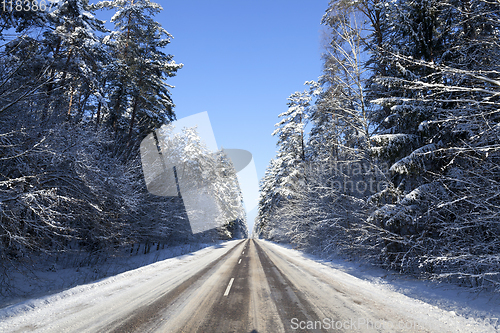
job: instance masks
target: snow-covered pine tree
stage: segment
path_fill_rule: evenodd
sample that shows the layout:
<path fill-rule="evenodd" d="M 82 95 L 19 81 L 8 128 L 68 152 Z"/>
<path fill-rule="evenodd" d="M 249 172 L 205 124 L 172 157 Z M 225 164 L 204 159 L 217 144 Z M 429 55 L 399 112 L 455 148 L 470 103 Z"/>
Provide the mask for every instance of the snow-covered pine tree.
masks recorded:
<path fill-rule="evenodd" d="M 32 9 L 33 10 L 2 10 L 0 17 L 0 39 L 5 40 L 8 36 L 10 34 L 4 35 L 4 31 L 6 32 L 13 28 L 17 35 L 18 34 L 29 34 L 33 30 L 41 27 L 45 24 L 47 19 L 46 14 L 46 7 L 40 8 L 38 3 L 29 3 L 29 5 L 23 2 L 23 7 Z M 1 6 L 5 5 L 6 9 L 10 9 L 10 2 L 4 2 Z M 35 4 L 35 9 L 31 8 Z M 12 3 L 15 7 L 16 3 Z"/>
<path fill-rule="evenodd" d="M 277 207 L 281 205 L 282 198 L 279 189 L 279 183 L 281 166 L 276 159 L 272 159 L 266 169 L 264 177 L 260 180 L 260 193 L 258 205 L 258 213 L 256 218 L 253 232 L 255 236 L 266 239 L 270 239 L 276 226 L 274 224 L 274 219 Z"/>
<path fill-rule="evenodd" d="M 356 249 L 362 251 L 364 239 L 360 234 L 367 234 L 364 229 L 364 219 L 368 216 L 364 201 L 376 190 L 379 173 L 374 172 L 377 168 L 370 154 L 370 137 L 369 109 L 365 100 L 366 66 L 362 53 L 366 40 L 362 36 L 362 27 L 357 16 L 355 3 L 332 1 L 322 21 L 328 28 L 328 43 L 325 48 L 323 75 L 319 78 L 320 92 L 317 86 L 312 86 L 315 94 L 319 94 L 314 108 L 310 108 L 310 117 L 312 126 L 307 147 L 307 183 L 296 196 L 301 199 L 295 200 L 294 205 L 280 210 L 279 214 L 290 226 L 288 232 L 291 241 L 303 247 L 309 247 L 315 251 L 327 250 L 341 252 L 352 255 Z"/>
<path fill-rule="evenodd" d="M 373 214 L 378 218 L 371 221 L 392 233 L 400 235 L 409 235 L 415 232 L 410 211 L 398 209 L 392 206 L 400 198 L 426 181 L 418 166 L 423 154 L 437 147 L 427 145 L 425 134 L 419 131 L 419 125 L 436 117 L 434 101 L 426 101 L 427 91 L 406 89 L 403 82 L 415 80 L 430 82 L 437 80 L 428 69 L 414 64 L 402 63 L 397 55 L 421 60 L 438 61 L 445 50 L 443 44 L 446 31 L 445 22 L 437 18 L 443 6 L 438 0 L 419 0 L 388 3 L 383 7 L 382 20 L 386 35 L 380 48 L 372 47 L 373 58 L 383 61 L 385 70 L 373 73 L 368 93 L 374 105 L 371 118 L 378 128 L 372 139 L 374 155 L 391 165 L 393 185 L 374 197 L 378 199 L 389 197 L 390 205 Z M 392 242 L 386 241 L 387 253 L 399 253 L 405 248 L 404 241 L 396 240 Z M 386 220 L 390 220 L 389 224 L 378 219 L 385 212 L 390 212 Z M 398 215 L 397 219 L 390 219 L 393 214 Z M 403 168 L 402 161 L 410 162 Z"/>
<path fill-rule="evenodd" d="M 363 59 L 363 48 L 366 41 L 362 35 L 363 26 L 357 17 L 354 5 L 342 3 L 342 5 L 334 9 L 330 7 L 321 22 L 329 28 L 329 41 L 325 49 L 323 74 L 320 78 L 320 83 L 324 87 L 324 91 L 318 101 L 317 113 L 325 113 L 332 118 L 328 121 L 335 129 L 335 138 L 331 138 L 335 143 L 335 148 L 329 150 L 334 153 L 337 162 L 351 160 L 356 161 L 361 160 L 369 163 L 370 135 L 369 110 L 365 99 L 366 71 L 366 65 Z M 325 116 L 319 116 L 320 119 Z"/>
<path fill-rule="evenodd" d="M 42 44 L 45 54 L 49 55 L 50 67 L 46 74 L 49 81 L 46 87 L 46 98 L 43 118 L 51 117 L 66 119 L 71 119 L 76 115 L 83 120 L 86 104 L 90 97 L 98 98 L 102 97 L 102 87 L 97 86 L 99 75 L 102 69 L 102 60 L 105 56 L 105 51 L 97 34 L 105 32 L 104 22 L 94 16 L 95 7 L 89 5 L 88 0 L 67 0 L 57 2 L 47 14 L 47 24 L 44 28 Z"/>
<path fill-rule="evenodd" d="M 40 40 L 37 36 L 41 33 L 40 29 L 45 25 L 47 19 L 45 13 L 36 13 L 9 11 L 3 11 L 0 20 L 1 24 L 0 33 L 0 38 L 6 41 L 0 48 L 0 97 L 2 101 L 0 109 L 0 116 L 4 117 L 9 114 L 13 116 L 14 121 L 20 110 L 30 110 L 35 118 L 38 111 L 36 105 L 40 98 L 40 93 L 48 83 L 46 72 L 50 64 L 49 55 L 43 52 Z M 3 36 L 3 30 L 10 32 L 15 31 L 16 35 L 8 34 Z"/>
<path fill-rule="evenodd" d="M 309 91 L 294 92 L 288 99 L 288 109 L 279 115 L 281 119 L 275 126 L 276 128 L 272 135 L 278 137 L 277 143 L 278 149 L 276 157 L 270 163 L 264 177 L 261 182 L 261 193 L 259 201 L 259 210 L 257 218 L 256 227 L 257 234 L 263 237 L 280 238 L 284 236 L 283 231 L 286 227 L 279 222 L 279 216 L 276 215 L 276 208 L 286 205 L 287 200 L 291 199 L 305 184 L 305 170 L 306 148 L 305 128 L 312 96 Z"/>
<path fill-rule="evenodd" d="M 216 152 L 210 151 L 200 137 L 195 127 L 182 129 L 182 132 L 173 134 L 173 125 L 164 125 L 158 133 L 159 145 L 166 163 L 171 166 L 176 168 L 176 177 L 179 185 L 179 189 L 191 224 L 202 223 L 211 228 L 216 228 L 220 236 L 224 238 L 232 238 L 237 232 L 240 236 L 247 236 L 247 231 L 245 213 L 241 194 L 233 165 L 222 149 Z M 210 221 L 202 220 L 210 217 Z"/>
<path fill-rule="evenodd" d="M 433 106 L 422 102 L 421 92 L 409 90 L 401 86 L 401 80 L 418 80 L 424 78 L 429 74 L 428 70 L 417 65 L 410 65 L 404 66 L 394 55 L 399 54 L 416 59 L 420 59 L 429 61 L 438 59 L 444 50 L 442 30 L 445 30 L 442 22 L 435 17 L 440 10 L 440 2 L 433 0 L 419 0 L 417 1 L 403 1 L 386 5 L 382 16 L 385 30 L 389 32 L 380 48 L 373 48 L 374 58 L 379 59 L 384 59 L 385 65 L 384 73 L 374 73 L 373 83 L 369 88 L 368 93 L 375 105 L 380 105 L 371 112 L 371 118 L 377 125 L 377 136 L 371 138 L 373 143 L 380 148 L 375 149 L 376 153 L 392 163 L 408 155 L 414 150 L 422 146 L 418 125 L 423 121 L 431 119 L 433 115 Z"/>
<path fill-rule="evenodd" d="M 402 269 L 419 270 L 440 277 L 466 278 L 475 287 L 477 283 L 499 285 L 498 267 L 500 263 L 498 241 L 498 224 L 490 218 L 495 211 L 498 175 L 495 171 L 498 167 L 498 134 L 496 125 L 499 120 L 498 107 L 499 49 L 498 40 L 500 7 L 496 4 L 482 1 L 462 2 L 417 2 L 395 3 L 388 7 L 394 32 L 398 32 L 388 43 L 384 57 L 393 69 L 390 76 L 378 77 L 377 81 L 394 95 L 381 97 L 375 102 L 388 106 L 392 114 L 379 114 L 380 134 L 372 139 L 382 144 L 380 151 L 392 165 L 394 185 L 397 189 L 394 204 L 384 205 L 372 216 L 372 220 L 394 233 L 393 242 L 386 244 L 386 259 Z"/>
<path fill-rule="evenodd" d="M 303 169 L 305 160 L 305 145 L 306 141 L 305 134 L 305 127 L 307 122 L 310 103 L 312 98 L 308 91 L 302 92 L 294 92 L 288 99 L 288 109 L 279 115 L 281 119 L 275 126 L 276 128 L 272 135 L 278 138 L 277 142 L 278 150 L 276 158 L 282 166 L 278 188 L 283 198 L 287 198 L 293 196 L 294 191 L 305 182 Z"/>
<path fill-rule="evenodd" d="M 49 82 L 46 73 L 50 65 L 48 57 L 41 49 L 39 41 L 34 38 L 27 36 L 23 36 L 6 43 L 0 50 L 0 97 L 1 101 L 0 112 L 0 116 L 5 121 L 5 117 L 9 116 L 12 123 L 12 129 L 17 127 L 15 123 L 39 118 L 40 110 L 40 94 L 44 91 L 45 87 Z M 23 117 L 29 113 L 30 117 Z M 4 128 L 11 128 L 8 125 Z M 18 113 L 24 113 L 22 116 Z"/>
<path fill-rule="evenodd" d="M 221 228 L 221 232 L 224 236 L 229 238 L 236 237 L 242 238 L 248 236 L 248 230 L 246 222 L 246 213 L 243 204 L 243 199 L 234 167 L 232 162 L 229 157 L 225 154 L 223 148 L 215 153 L 214 157 L 216 162 L 215 169 L 216 176 L 214 183 L 216 198 L 222 214 L 223 224 Z"/>
<path fill-rule="evenodd" d="M 110 113 L 107 117 L 107 121 L 116 129 L 121 129 L 127 132 L 130 138 L 135 128 L 140 132 L 144 132 L 175 119 L 173 111 L 174 105 L 170 96 L 170 85 L 166 83 L 166 79 L 175 75 L 176 71 L 181 68 L 183 64 L 176 64 L 172 55 L 164 53 L 163 48 L 170 43 L 172 36 L 152 17 L 162 10 L 160 4 L 147 0 L 116 0 L 112 1 L 102 1 L 97 6 L 101 8 L 115 9 L 116 12 L 111 20 L 115 25 L 115 30 L 104 41 L 111 49 L 114 60 L 109 69 L 110 76 L 108 80 L 110 101 Z"/>

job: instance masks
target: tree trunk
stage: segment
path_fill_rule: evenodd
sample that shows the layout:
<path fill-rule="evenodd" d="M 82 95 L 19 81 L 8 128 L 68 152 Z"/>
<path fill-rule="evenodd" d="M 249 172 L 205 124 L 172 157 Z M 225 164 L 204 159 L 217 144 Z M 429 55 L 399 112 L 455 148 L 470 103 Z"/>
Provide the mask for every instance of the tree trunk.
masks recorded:
<path fill-rule="evenodd" d="M 73 86 L 70 86 L 70 99 L 68 109 L 67 115 L 67 119 L 69 122 L 71 115 L 71 110 L 73 102 L 74 92 Z"/>
<path fill-rule="evenodd" d="M 96 130 L 100 122 L 101 110 L 102 106 L 102 102 L 100 101 L 99 100 L 98 106 L 96 120 Z"/>
<path fill-rule="evenodd" d="M 135 96 L 134 99 L 133 105 L 132 112 L 129 129 L 128 138 L 128 145 L 130 145 L 132 134 L 133 127 L 135 120 L 138 106 L 139 102 L 139 96 Z"/>

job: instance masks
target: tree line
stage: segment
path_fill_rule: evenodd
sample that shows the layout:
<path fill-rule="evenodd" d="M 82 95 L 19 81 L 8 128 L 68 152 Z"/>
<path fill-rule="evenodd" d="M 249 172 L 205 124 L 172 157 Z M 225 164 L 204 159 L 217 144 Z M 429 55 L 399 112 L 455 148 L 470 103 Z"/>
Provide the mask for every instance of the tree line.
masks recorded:
<path fill-rule="evenodd" d="M 347 1 L 331 0 L 322 20 L 329 37 L 323 56 L 323 72 L 317 81 L 305 82 L 308 88 L 289 97 L 287 111 L 279 115 L 281 119 L 273 133 L 277 138 L 278 151 L 261 182 L 261 198 L 254 232 L 261 237 L 291 243 L 314 252 L 355 256 L 386 267 L 428 278 L 444 279 L 474 287 L 500 289 L 500 227 L 499 223 L 500 75 L 500 2 L 484 0 L 405 0 L 393 1 L 377 0 Z"/>
<path fill-rule="evenodd" d="M 76 250 L 104 252 L 136 243 L 159 242 L 166 244 L 196 240 L 190 230 L 181 198 L 153 196 L 147 192 L 141 162 L 140 143 L 154 129 L 176 120 L 169 81 L 182 68 L 165 49 L 173 38 L 154 18 L 163 8 L 150 0 L 125 0 L 103 1 L 93 4 L 86 0 L 64 0 L 53 3 L 49 10 L 5 11 L 0 14 L 0 181 L 0 277 L 5 278 L 9 263 L 21 262 L 34 253 L 64 253 Z M 194 129 L 186 135 L 182 149 L 189 152 L 213 182 L 211 188 L 220 205 L 229 207 L 218 229 L 207 240 L 233 237 L 237 230 L 240 237 L 246 237 L 246 226 L 235 173 L 231 162 L 222 152 L 208 153 L 202 142 L 193 139 Z M 111 10 L 114 29 L 108 30 L 98 15 Z"/>

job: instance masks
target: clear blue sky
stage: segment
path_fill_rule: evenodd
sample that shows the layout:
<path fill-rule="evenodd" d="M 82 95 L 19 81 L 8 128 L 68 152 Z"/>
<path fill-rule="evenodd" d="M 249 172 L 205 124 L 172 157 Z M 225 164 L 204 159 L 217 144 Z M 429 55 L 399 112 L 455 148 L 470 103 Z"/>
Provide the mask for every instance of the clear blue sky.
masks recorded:
<path fill-rule="evenodd" d="M 172 90 L 172 97 L 176 106 L 175 111 L 178 119 L 204 111 L 208 112 L 219 147 L 245 149 L 253 154 L 259 179 L 263 177 L 266 167 L 276 151 L 276 138 L 271 136 L 279 114 L 287 109 L 287 98 L 292 92 L 305 90 L 304 81 L 317 79 L 321 72 L 322 33 L 321 18 L 327 7 L 329 0 L 256 0 L 252 1 L 230 0 L 179 0 L 175 1 L 157 1 L 165 8 L 156 18 L 174 38 L 164 51 L 174 55 L 174 61 L 185 64 L 176 77 L 167 81 L 176 87 Z M 249 217 L 249 226 L 253 225 L 253 216 Z"/>
<path fill-rule="evenodd" d="M 266 167 L 276 152 L 276 138 L 271 136 L 279 114 L 287 109 L 287 98 L 292 92 L 305 90 L 304 81 L 315 80 L 321 73 L 322 31 L 321 18 L 327 7 L 329 0 L 256 0 L 252 1 L 230 0 L 182 0 L 182 1 L 160 1 L 164 9 L 156 18 L 174 38 L 164 51 L 174 55 L 174 60 L 185 65 L 169 83 L 176 87 L 172 90 L 172 97 L 176 106 L 175 111 L 178 119 L 204 111 L 208 112 L 219 147 L 245 149 L 253 154 L 259 179 L 263 177 Z M 248 224 L 252 228 L 254 214 L 250 214 Z"/>

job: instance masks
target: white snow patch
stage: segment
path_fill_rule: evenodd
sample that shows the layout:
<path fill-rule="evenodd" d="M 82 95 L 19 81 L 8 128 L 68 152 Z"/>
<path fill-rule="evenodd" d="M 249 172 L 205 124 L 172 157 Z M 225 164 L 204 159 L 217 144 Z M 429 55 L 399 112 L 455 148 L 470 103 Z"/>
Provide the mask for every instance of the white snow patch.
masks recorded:
<path fill-rule="evenodd" d="M 137 308 L 146 304 L 157 297 L 157 293 L 160 288 L 165 292 L 172 289 L 238 244 L 242 240 L 233 240 L 205 248 L 196 252 L 161 261 L 94 282 L 78 286 L 55 294 L 26 301 L 0 309 L 0 332 L 23 332 L 27 331 L 46 332 L 94 332 L 111 323 L 130 314 Z"/>
<path fill-rule="evenodd" d="M 355 292 L 362 292 L 369 295 L 375 303 L 381 303 L 394 309 L 402 315 L 409 317 L 419 323 L 424 323 L 430 326 L 435 322 L 435 328 L 442 326 L 449 327 L 449 332 L 500 332 L 500 294 L 478 294 L 461 287 L 441 282 L 425 281 L 358 262 L 334 258 L 325 259 L 318 256 L 309 254 L 293 249 L 291 245 L 276 244 L 268 241 L 264 241 L 277 252 L 298 262 L 304 266 L 325 274 L 339 282 Z"/>

